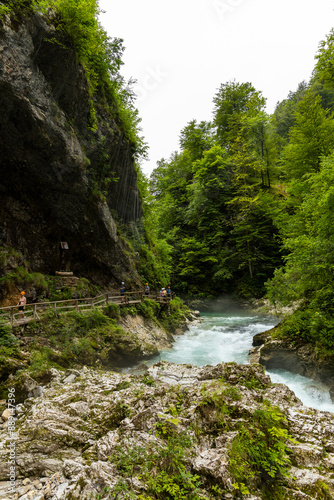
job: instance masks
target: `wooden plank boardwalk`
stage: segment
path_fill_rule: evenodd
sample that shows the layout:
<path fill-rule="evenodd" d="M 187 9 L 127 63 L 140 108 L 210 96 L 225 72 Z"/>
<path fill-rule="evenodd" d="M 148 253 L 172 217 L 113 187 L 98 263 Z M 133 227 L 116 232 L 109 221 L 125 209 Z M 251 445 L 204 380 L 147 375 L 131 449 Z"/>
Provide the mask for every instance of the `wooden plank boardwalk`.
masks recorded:
<path fill-rule="evenodd" d="M 73 311 L 81 312 L 96 308 L 105 307 L 111 304 L 117 304 L 120 306 L 128 306 L 140 303 L 148 299 L 154 300 L 162 305 L 169 305 L 171 298 L 167 297 L 161 297 L 159 293 L 152 293 L 147 296 L 142 291 L 126 292 L 124 296 L 105 293 L 92 298 L 76 298 L 50 302 L 31 303 L 26 305 L 23 318 L 22 312 L 18 312 L 18 306 L 9 306 L 0 308 L 0 321 L 13 327 L 24 325 L 33 320 L 39 321 L 43 315 L 52 311 L 56 317 L 60 312 L 68 312 Z"/>

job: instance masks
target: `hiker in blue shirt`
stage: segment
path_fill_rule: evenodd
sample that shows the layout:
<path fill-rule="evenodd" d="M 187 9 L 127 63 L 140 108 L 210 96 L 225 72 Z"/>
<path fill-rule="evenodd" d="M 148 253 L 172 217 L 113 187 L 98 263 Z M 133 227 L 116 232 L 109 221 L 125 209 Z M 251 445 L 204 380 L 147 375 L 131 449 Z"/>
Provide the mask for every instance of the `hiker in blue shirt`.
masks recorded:
<path fill-rule="evenodd" d="M 125 294 L 126 288 L 124 282 L 121 283 L 120 292 L 121 298 L 121 302 L 125 302 Z"/>

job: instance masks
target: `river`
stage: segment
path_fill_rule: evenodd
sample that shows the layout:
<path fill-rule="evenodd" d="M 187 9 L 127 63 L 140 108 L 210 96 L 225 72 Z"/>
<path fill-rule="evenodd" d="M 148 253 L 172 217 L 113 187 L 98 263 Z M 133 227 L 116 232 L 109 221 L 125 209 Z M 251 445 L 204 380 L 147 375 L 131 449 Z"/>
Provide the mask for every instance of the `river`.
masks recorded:
<path fill-rule="evenodd" d="M 241 364 L 249 363 L 248 353 L 252 346 L 252 339 L 255 334 L 268 330 L 277 324 L 278 320 L 272 316 L 261 316 L 249 312 L 232 310 L 232 312 L 201 313 L 203 321 L 198 325 L 191 325 L 188 331 L 184 334 L 176 337 L 172 349 L 161 352 L 159 356 L 151 360 L 149 364 L 162 360 L 180 364 L 187 363 L 198 366 L 213 365 L 223 362 L 230 362 L 234 361 Z M 273 383 L 283 383 L 293 390 L 297 397 L 308 407 L 334 412 L 334 405 L 331 401 L 328 389 L 324 384 L 289 372 L 285 370 L 267 371 Z"/>

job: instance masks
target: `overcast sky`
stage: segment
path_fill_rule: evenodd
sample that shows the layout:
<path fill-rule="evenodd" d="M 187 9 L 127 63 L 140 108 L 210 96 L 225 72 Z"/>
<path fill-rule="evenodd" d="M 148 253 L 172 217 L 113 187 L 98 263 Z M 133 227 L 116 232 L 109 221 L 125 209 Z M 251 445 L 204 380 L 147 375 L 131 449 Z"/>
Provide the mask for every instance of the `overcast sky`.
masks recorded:
<path fill-rule="evenodd" d="M 213 98 L 220 85 L 229 81 L 250 82 L 267 98 L 267 113 L 273 113 L 277 102 L 287 97 L 288 92 L 296 90 L 298 83 L 304 80 L 308 81 L 314 67 L 318 46 L 334 26 L 334 0 L 171 0 L 164 2 L 160 0 L 100 0 L 99 5 L 105 12 L 100 17 L 101 24 L 109 36 L 123 38 L 125 49 L 121 73 L 127 80 L 131 77 L 137 80 L 134 90 L 137 95 L 136 105 L 141 119 L 142 134 L 149 146 L 149 160 L 142 163 L 143 170 L 148 176 L 161 158 L 169 158 L 172 152 L 179 149 L 179 134 L 190 120 L 212 120 Z"/>

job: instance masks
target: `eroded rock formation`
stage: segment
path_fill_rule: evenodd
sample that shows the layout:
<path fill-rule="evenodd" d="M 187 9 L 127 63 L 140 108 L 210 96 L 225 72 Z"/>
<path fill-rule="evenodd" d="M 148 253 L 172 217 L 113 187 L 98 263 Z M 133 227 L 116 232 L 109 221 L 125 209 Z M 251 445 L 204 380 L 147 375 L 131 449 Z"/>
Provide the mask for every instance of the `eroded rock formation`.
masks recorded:
<path fill-rule="evenodd" d="M 252 362 L 259 363 L 268 369 L 285 369 L 293 373 L 301 375 L 326 384 L 329 388 L 332 401 L 334 401 L 334 361 L 332 355 L 326 358 L 318 355 L 314 347 L 310 344 L 297 344 L 284 340 L 271 337 L 275 329 L 255 335 L 253 339 L 253 348 L 250 353 Z"/>
<path fill-rule="evenodd" d="M 16 407 L 16 491 L 12 496 L 8 494 L 10 440 L 8 432 L 9 420 L 2 420 L 0 437 L 1 441 L 0 498 L 54 498 L 63 499 L 114 498 L 120 491 L 145 496 L 155 484 L 163 486 L 163 477 L 175 486 L 176 477 L 171 472 L 175 454 L 179 453 L 184 475 L 182 484 L 193 481 L 193 490 L 202 499 L 225 499 L 240 498 L 232 471 L 231 450 L 235 441 L 245 429 L 251 429 L 254 424 L 253 417 L 258 410 L 277 407 L 286 418 L 286 427 L 291 438 L 287 443 L 289 450 L 289 474 L 275 479 L 275 491 L 280 490 L 281 498 L 311 500 L 318 498 L 334 498 L 334 419 L 333 414 L 305 408 L 291 390 L 280 384 L 272 384 L 260 365 L 240 365 L 230 363 L 198 368 L 188 365 L 175 365 L 164 362 L 153 366 L 141 376 L 97 372 L 86 368 L 65 373 L 52 369 L 52 380 L 44 389 L 41 397 L 28 399 Z M 264 487 L 270 485 L 271 478 L 258 472 L 248 486 L 251 494 L 244 497 L 259 500 L 264 497 Z M 173 442 L 178 444 L 172 455 L 170 450 Z M 159 476 L 160 470 L 165 470 L 166 476 Z M 156 483 L 150 483 L 149 477 L 155 478 Z M 145 476 L 150 469 L 150 476 Z"/>

